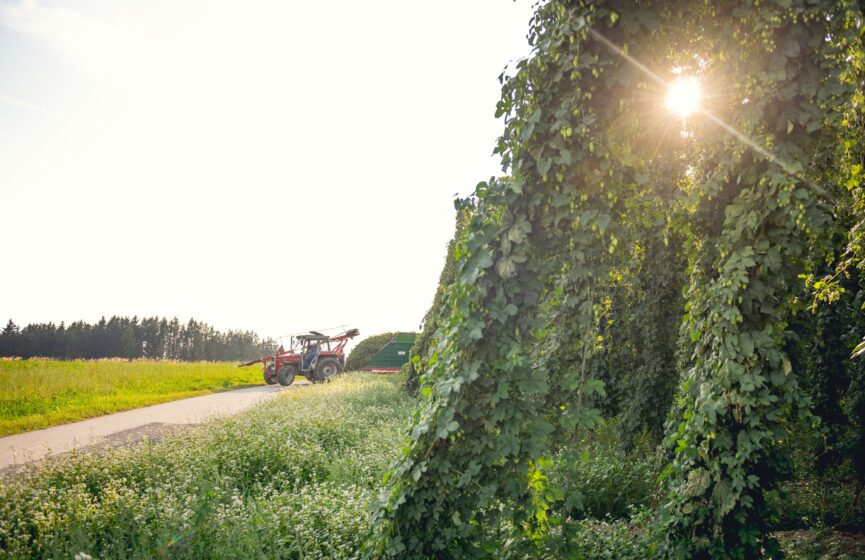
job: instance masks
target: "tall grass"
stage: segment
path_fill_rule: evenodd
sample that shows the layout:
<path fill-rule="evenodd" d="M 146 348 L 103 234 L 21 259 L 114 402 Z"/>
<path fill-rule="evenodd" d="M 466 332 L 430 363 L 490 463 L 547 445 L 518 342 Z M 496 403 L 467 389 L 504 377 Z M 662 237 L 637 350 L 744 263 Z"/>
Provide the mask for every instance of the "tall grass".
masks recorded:
<path fill-rule="evenodd" d="M 39 470 L 14 473 L 0 480 L 0 558 L 72 558 L 81 552 L 97 558 L 354 558 L 368 526 L 370 506 L 381 478 L 401 442 L 400 437 L 414 404 L 399 389 L 398 380 L 349 373 L 331 384 L 289 391 L 244 413 L 176 433 L 155 444 L 90 454 L 82 452 L 50 462 Z"/>
<path fill-rule="evenodd" d="M 260 368 L 238 368 L 232 363 L 196 362 L 104 361 L 2 360 L 0 364 L 0 436 L 26 431 L 100 415 L 262 382 Z"/>

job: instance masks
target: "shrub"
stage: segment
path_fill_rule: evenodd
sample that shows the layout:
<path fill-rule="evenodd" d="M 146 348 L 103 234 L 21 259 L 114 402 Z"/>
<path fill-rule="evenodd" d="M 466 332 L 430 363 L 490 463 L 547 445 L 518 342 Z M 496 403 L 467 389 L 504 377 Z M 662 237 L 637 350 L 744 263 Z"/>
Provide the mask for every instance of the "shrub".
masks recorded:
<path fill-rule="evenodd" d="M 639 440 L 635 450 L 625 453 L 619 443 L 618 424 L 611 420 L 598 429 L 584 436 L 578 445 L 565 447 L 554 454 L 549 469 L 550 484 L 563 490 L 564 497 L 558 507 L 558 512 L 565 520 L 587 518 L 600 520 L 627 519 L 634 510 L 641 509 L 649 505 L 657 487 L 657 470 L 662 466 L 648 440 Z"/>

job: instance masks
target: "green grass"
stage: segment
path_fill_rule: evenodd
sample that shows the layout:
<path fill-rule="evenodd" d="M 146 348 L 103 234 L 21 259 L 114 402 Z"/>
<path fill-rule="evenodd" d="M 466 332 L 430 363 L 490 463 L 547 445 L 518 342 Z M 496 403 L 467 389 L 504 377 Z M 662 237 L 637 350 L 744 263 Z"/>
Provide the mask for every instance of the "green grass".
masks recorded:
<path fill-rule="evenodd" d="M 50 461 L 35 470 L 24 470 L 0 479 L 0 558 L 71 558 L 82 552 L 96 558 L 355 558 L 366 532 L 370 509 L 382 476 L 401 443 L 401 436 L 414 404 L 399 388 L 399 379 L 349 373 L 330 384 L 289 391 L 246 412 L 175 433 L 156 443 L 95 453 L 84 451 Z"/>
<path fill-rule="evenodd" d="M 0 364 L 0 436 L 37 429 L 119 411 L 255 384 L 263 383 L 259 367 L 237 368 L 235 363 L 197 362 L 105 361 L 2 360 Z"/>

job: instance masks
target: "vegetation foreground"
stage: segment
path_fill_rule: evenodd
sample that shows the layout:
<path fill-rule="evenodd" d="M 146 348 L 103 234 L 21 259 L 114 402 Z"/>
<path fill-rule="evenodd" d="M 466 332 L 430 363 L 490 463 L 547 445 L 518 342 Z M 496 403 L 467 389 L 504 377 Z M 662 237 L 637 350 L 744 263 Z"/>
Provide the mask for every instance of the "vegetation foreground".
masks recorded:
<path fill-rule="evenodd" d="M 247 412 L 176 433 L 158 442 L 97 453 L 85 451 L 47 463 L 40 469 L 9 474 L 0 484 L 0 558 L 72 558 L 81 552 L 95 558 L 277 558 L 347 558 L 355 556 L 367 531 L 370 505 L 382 475 L 398 449 L 400 432 L 407 423 L 413 404 L 394 380 L 348 374 L 332 384 L 292 390 Z"/>
<path fill-rule="evenodd" d="M 349 373 L 331 384 L 293 390 L 240 415 L 177 432 L 158 442 L 92 453 L 84 451 L 44 463 L 40 468 L 7 473 L 0 484 L 0 558 L 321 558 L 360 558 L 370 533 L 371 516 L 385 471 L 406 441 L 402 439 L 415 404 L 400 388 L 400 378 Z M 653 556 L 649 520 L 657 490 L 658 470 L 663 461 L 643 443 L 630 455 L 620 451 L 614 426 L 606 426 L 585 435 L 582 454 L 559 453 L 546 464 L 549 481 L 561 494 L 547 513 L 552 530 L 521 541 L 512 539 L 512 528 L 502 526 L 485 528 L 487 549 L 502 558 L 645 558 Z M 816 541 L 810 532 L 779 534 L 791 558 L 858 558 L 841 536 Z M 790 518 L 809 514 L 807 495 L 801 500 L 785 498 Z"/>
<path fill-rule="evenodd" d="M 861 497 L 865 488 L 865 49 L 865 4 L 860 0 L 788 0 L 772 2 L 711 2 L 550 0 L 537 3 L 527 32 L 532 53 L 501 74 L 502 94 L 495 111 L 505 125 L 493 152 L 501 157 L 503 175 L 478 184 L 471 196 L 456 200 L 457 229 L 441 286 L 408 374 L 421 399 L 409 431 L 411 439 L 395 462 L 373 522 L 376 551 L 387 557 L 470 558 L 501 553 L 488 528 L 510 525 L 510 540 L 544 543 L 571 525 L 558 513 L 563 488 L 552 480 L 552 456 L 590 454 L 590 469 L 601 468 L 606 457 L 591 454 L 582 434 L 612 428 L 625 450 L 646 437 L 664 465 L 651 516 L 651 556 L 676 560 L 778 558 L 782 551 L 774 534 L 796 506 L 779 495 L 801 476 L 797 491 L 815 506 L 847 504 L 816 522 L 862 533 Z M 556 557 L 581 557 L 568 549 Z"/>
<path fill-rule="evenodd" d="M 224 390 L 261 383 L 260 370 L 252 368 L 237 368 L 235 363 L 197 362 L 193 363 L 113 360 L 97 361 L 0 360 L 0 436 L 42 428 L 101 415 Z"/>

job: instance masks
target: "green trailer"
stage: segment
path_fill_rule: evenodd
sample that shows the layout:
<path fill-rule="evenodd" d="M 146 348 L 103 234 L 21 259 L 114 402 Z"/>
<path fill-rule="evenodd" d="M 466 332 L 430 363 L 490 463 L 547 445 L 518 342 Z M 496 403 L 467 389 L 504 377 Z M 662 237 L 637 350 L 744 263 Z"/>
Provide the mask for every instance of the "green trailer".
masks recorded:
<path fill-rule="evenodd" d="M 408 360 L 410 351 L 415 341 L 416 333 L 399 333 L 396 337 L 387 344 L 377 353 L 373 356 L 367 365 L 362 368 L 364 371 L 383 372 L 398 372 Z"/>

